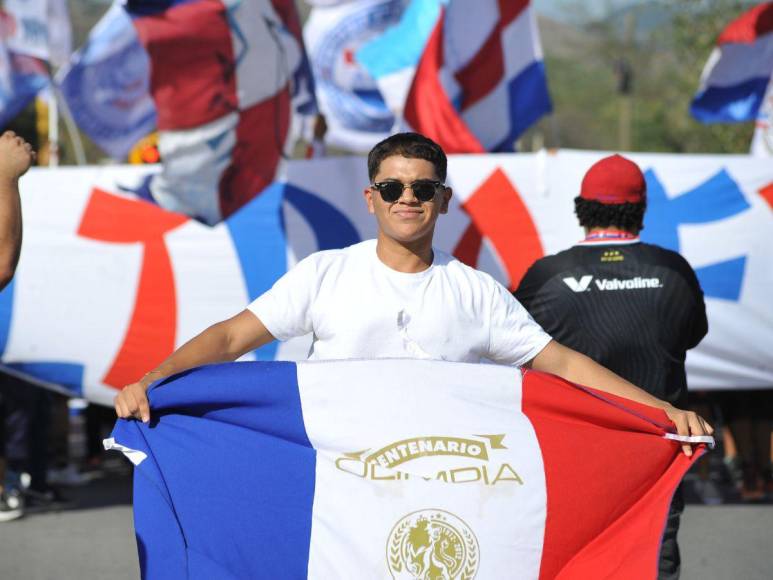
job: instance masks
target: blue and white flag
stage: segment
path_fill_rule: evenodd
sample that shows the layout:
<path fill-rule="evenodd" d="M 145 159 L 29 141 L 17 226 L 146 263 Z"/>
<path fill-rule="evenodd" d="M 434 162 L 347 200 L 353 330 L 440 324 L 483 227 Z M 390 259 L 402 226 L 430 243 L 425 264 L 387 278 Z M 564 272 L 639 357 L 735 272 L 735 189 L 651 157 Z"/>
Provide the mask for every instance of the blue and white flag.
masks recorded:
<path fill-rule="evenodd" d="M 72 35 L 67 0 L 4 0 L 4 12 L 5 26 L 8 33 L 7 42 L 9 49 L 18 54 L 23 54 L 48 61 L 55 66 L 59 66 L 66 62 L 72 51 Z"/>
<path fill-rule="evenodd" d="M 374 78 L 387 105 L 397 118 L 401 118 L 406 98 L 415 74 L 417 65 L 423 53 L 428 39 L 436 25 L 440 14 L 441 7 L 448 0 L 411 0 L 397 24 L 385 30 L 383 34 L 374 38 L 360 47 L 355 54 L 356 59 Z"/>
<path fill-rule="evenodd" d="M 324 140 L 330 145 L 350 151 L 367 152 L 373 145 L 393 132 L 398 119 L 387 104 L 377 81 L 358 56 L 358 51 L 392 27 L 399 24 L 410 0 L 360 0 L 356 1 L 315 4 L 305 25 L 303 32 L 316 84 L 319 109 L 325 116 L 328 130 Z M 415 38 L 406 41 L 413 45 Z M 401 37 L 399 43 L 406 43 L 405 39 Z"/>
<path fill-rule="evenodd" d="M 150 69 L 149 58 L 139 39 L 130 17 L 117 2 L 107 12 L 91 32 L 85 45 L 74 54 L 69 65 L 61 70 L 58 79 L 59 88 L 76 123 L 98 146 L 115 159 L 124 159 L 138 140 L 152 132 L 156 125 L 156 109 L 149 90 Z"/>
<path fill-rule="evenodd" d="M 36 58 L 26 55 L 18 54 L 8 50 L 3 42 L 0 42 L 0 128 L 6 127 L 49 82 L 47 70 L 43 62 Z"/>
<path fill-rule="evenodd" d="M 105 447 L 122 451 L 135 463 L 134 490 L 135 528 L 142 574 L 145 579 L 445 578 L 622 578 L 640 580 L 655 578 L 660 540 L 674 489 L 694 460 L 684 456 L 664 412 L 568 383 L 551 376 L 510 367 L 413 360 L 234 363 L 198 368 L 150 387 L 151 423 L 119 420 Z"/>
<path fill-rule="evenodd" d="M 703 123 L 718 123 L 752 121 L 756 119 L 773 74 L 773 2 L 765 2 L 754 7 L 729 24 L 719 36 L 716 47 L 710 55 L 701 77 L 700 87 L 693 100 L 690 109 L 693 116 Z"/>

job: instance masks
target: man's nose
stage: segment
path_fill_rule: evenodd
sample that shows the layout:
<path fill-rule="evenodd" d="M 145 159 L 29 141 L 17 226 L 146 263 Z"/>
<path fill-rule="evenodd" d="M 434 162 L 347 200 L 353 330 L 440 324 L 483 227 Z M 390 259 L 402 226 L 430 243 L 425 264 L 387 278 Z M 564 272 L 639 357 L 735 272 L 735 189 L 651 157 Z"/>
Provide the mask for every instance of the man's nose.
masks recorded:
<path fill-rule="evenodd" d="M 415 203 L 419 201 L 414 192 L 411 184 L 404 184 L 402 193 L 398 201 L 406 203 Z"/>

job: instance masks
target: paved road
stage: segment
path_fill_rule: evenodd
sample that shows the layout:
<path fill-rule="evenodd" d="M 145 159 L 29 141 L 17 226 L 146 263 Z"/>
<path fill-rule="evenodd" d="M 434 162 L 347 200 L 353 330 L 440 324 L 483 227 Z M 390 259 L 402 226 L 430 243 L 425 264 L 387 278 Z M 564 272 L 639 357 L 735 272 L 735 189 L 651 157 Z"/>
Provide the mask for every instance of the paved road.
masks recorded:
<path fill-rule="evenodd" d="M 0 524 L 0 579 L 5 580 L 125 580 L 138 578 L 139 574 L 132 528 L 129 479 L 125 476 L 113 475 L 67 491 L 75 504 L 63 511 L 31 513 L 21 520 Z M 688 506 L 683 521 L 683 529 L 680 535 L 684 562 L 683 580 L 770 580 L 773 576 L 773 504 L 755 505 Z"/>

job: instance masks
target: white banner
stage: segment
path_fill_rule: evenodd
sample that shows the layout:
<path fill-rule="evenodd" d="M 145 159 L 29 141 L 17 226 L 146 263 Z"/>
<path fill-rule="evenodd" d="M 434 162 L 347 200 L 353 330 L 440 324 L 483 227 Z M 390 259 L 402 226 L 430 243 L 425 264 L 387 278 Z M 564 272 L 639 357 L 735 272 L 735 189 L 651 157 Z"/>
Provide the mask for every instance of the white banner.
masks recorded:
<path fill-rule="evenodd" d="M 344 246 L 376 235 L 375 220 L 366 210 L 362 192 L 368 182 L 365 158 L 353 157 L 289 162 L 285 182 L 276 183 L 224 222 L 213 228 L 122 193 L 146 178 L 147 167 L 36 168 L 23 178 L 24 245 L 16 279 L 0 296 L 0 350 L 4 364 L 40 380 L 58 383 L 93 400 L 109 403 L 116 389 L 140 377 L 178 346 L 209 325 L 239 312 L 299 259 L 316 250 Z M 648 181 L 649 203 L 642 239 L 680 251 L 695 268 L 705 293 L 711 330 L 700 346 L 688 355 L 688 382 L 692 389 L 770 388 L 773 382 L 773 167 L 767 161 L 747 156 L 685 156 L 648 154 L 631 156 L 644 170 Z M 567 151 L 556 154 L 451 156 L 448 181 L 454 191 L 452 207 L 438 222 L 436 246 L 460 256 L 512 287 L 535 258 L 567 248 L 583 236 L 573 214 L 573 202 L 586 169 L 605 153 Z M 304 359 L 310 341 L 301 339 L 267 346 L 248 358 Z"/>

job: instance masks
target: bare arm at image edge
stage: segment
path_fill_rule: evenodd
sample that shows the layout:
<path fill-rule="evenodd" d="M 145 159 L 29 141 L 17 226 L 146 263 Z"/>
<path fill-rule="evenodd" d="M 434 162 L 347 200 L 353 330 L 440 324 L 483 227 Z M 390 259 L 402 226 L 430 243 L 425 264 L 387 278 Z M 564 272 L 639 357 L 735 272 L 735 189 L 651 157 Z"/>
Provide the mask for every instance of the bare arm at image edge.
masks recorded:
<path fill-rule="evenodd" d="M 714 429 L 704 420 L 694 412 L 677 409 L 667 402 L 657 398 L 615 374 L 586 356 L 562 345 L 553 340 L 538 354 L 530 362 L 527 367 L 536 370 L 551 373 L 577 384 L 590 386 L 598 390 L 629 399 L 636 402 L 664 410 L 677 429 L 678 434 L 682 436 L 696 436 L 711 435 Z M 692 446 L 684 443 L 683 450 L 686 455 L 692 455 Z"/>
<path fill-rule="evenodd" d="M 245 310 L 230 319 L 214 324 L 183 345 L 153 370 L 148 373 L 138 381 L 124 387 L 114 400 L 115 413 L 122 418 L 137 418 L 147 423 L 150 419 L 150 412 L 146 392 L 148 388 L 153 382 L 200 365 L 223 362 L 234 361 L 246 353 L 270 342 L 275 339 L 262 322 L 250 310 Z"/>
<path fill-rule="evenodd" d="M 13 277 L 20 256 L 22 237 L 22 224 L 21 205 L 18 182 L 20 177 L 25 174 L 35 159 L 35 154 L 30 144 L 11 131 L 7 131 L 0 136 L 0 290 L 9 284 Z"/>

